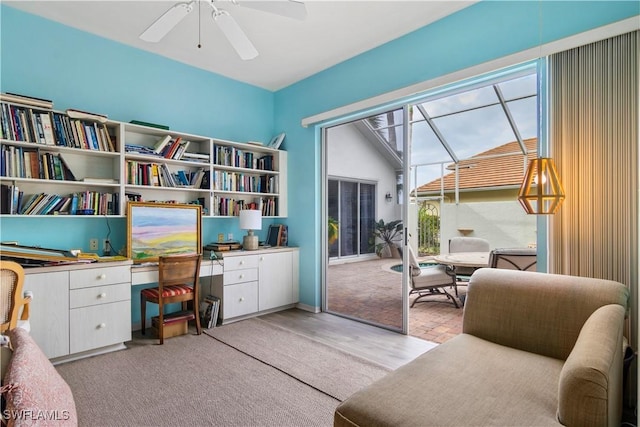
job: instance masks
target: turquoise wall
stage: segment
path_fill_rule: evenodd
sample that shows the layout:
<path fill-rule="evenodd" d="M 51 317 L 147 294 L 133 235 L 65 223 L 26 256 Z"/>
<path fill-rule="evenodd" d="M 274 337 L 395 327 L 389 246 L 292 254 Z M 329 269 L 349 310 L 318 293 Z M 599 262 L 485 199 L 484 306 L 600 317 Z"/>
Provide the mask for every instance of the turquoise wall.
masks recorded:
<path fill-rule="evenodd" d="M 633 1 L 569 1 L 565 2 L 493 1 L 482 1 L 434 23 L 335 66 L 277 92 L 275 100 L 275 127 L 287 131 L 290 177 L 289 198 L 297 202 L 290 204 L 288 221 L 292 243 L 300 247 L 300 299 L 302 303 L 317 307 L 321 306 L 321 152 L 319 130 L 313 127 L 303 128 L 300 123 L 303 118 L 311 116 L 378 95 L 425 81 L 559 39 L 640 14 L 640 3 Z"/>
<path fill-rule="evenodd" d="M 241 141 L 270 139 L 276 131 L 285 131 L 287 135 L 283 148 L 289 152 L 289 243 L 300 247 L 300 302 L 308 306 L 320 307 L 321 224 L 320 175 L 321 150 L 318 127 L 303 128 L 300 124 L 303 118 L 469 67 L 626 18 L 640 15 L 640 4 L 636 1 L 570 1 L 564 2 L 484 1 L 274 93 L 95 36 L 0 5 L 0 91 L 17 92 L 54 100 L 56 109 L 74 108 L 108 114 L 110 118 L 123 121 L 134 119 L 169 124 L 174 130 Z M 94 235 L 106 236 L 110 225 L 112 239 L 117 249 L 124 245 L 126 220 L 97 218 L 4 218 L 0 226 L 0 239 L 54 247 L 79 247 L 87 251 L 88 239 Z M 235 220 L 207 219 L 203 225 L 204 240 L 213 240 L 218 232 L 241 234 Z"/>

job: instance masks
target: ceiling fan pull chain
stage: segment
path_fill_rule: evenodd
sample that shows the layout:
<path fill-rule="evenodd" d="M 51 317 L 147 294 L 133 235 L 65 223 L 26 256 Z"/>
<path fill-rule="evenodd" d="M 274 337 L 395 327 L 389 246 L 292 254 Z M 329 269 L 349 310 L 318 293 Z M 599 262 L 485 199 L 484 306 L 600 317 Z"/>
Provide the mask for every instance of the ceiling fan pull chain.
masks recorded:
<path fill-rule="evenodd" d="M 201 3 L 202 2 L 198 1 L 198 44 L 197 46 L 200 50 L 201 46 Z"/>

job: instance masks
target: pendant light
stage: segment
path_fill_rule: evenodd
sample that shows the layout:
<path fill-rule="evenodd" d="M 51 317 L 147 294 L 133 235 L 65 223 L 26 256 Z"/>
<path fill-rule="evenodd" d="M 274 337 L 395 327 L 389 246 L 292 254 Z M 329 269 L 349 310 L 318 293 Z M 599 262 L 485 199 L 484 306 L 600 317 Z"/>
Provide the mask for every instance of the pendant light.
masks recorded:
<path fill-rule="evenodd" d="M 553 214 L 557 212 L 565 198 L 564 190 L 555 166 L 554 161 L 550 158 L 539 157 L 530 161 L 523 181 L 520 188 L 518 199 L 525 210 L 528 214 Z"/>
<path fill-rule="evenodd" d="M 563 187 L 555 166 L 553 159 L 539 155 L 538 157 L 529 161 L 519 193 L 518 200 L 523 207 L 527 214 L 548 215 L 556 213 L 565 199 L 565 195 Z M 541 151 L 540 143 L 543 135 L 543 112 L 542 103 L 540 98 L 543 89 L 539 67 L 538 72 L 538 120 L 539 124 L 538 135 L 538 152 Z M 539 0 L 538 6 L 539 16 L 539 56 L 538 60 L 542 62 L 542 4 Z"/>

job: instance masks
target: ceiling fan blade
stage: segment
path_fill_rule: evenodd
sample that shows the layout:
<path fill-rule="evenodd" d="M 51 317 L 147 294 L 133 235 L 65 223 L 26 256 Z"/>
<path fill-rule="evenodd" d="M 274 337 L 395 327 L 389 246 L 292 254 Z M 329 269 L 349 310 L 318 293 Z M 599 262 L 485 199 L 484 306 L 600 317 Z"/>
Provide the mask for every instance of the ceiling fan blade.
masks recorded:
<path fill-rule="evenodd" d="M 183 19 L 192 11 L 194 2 L 188 3 L 178 3 L 168 10 L 142 33 L 139 37 L 141 39 L 148 42 L 158 42 Z"/>
<path fill-rule="evenodd" d="M 248 60 L 252 59 L 258 56 L 258 52 L 252 43 L 231 15 L 227 12 L 218 8 L 212 15 L 214 20 L 218 25 L 226 37 L 237 52 L 241 59 Z"/>
<path fill-rule="evenodd" d="M 282 0 L 266 1 L 236 1 L 238 5 L 291 18 L 299 20 L 304 20 L 307 15 L 306 7 L 303 2 L 294 0 Z"/>

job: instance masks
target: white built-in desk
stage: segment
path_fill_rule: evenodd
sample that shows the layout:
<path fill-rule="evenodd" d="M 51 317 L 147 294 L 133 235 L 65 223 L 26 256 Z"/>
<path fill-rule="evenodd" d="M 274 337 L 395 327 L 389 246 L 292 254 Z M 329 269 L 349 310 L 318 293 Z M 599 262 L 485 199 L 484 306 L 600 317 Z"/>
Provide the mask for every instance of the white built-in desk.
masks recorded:
<path fill-rule="evenodd" d="M 125 348 L 124 342 L 131 340 L 131 331 L 135 328 L 131 320 L 133 286 L 158 283 L 158 265 L 135 266 L 129 261 L 26 268 L 24 290 L 33 292 L 34 298 L 30 305 L 31 335 L 47 357 L 56 362 L 66 361 Z M 223 252 L 220 260 L 202 260 L 200 272 L 201 297 L 211 294 L 221 298 L 220 318 L 223 324 L 269 312 L 290 308 L 297 304 L 299 296 L 299 253 L 297 248 L 283 247 L 263 249 L 255 251 L 235 251 Z"/>
<path fill-rule="evenodd" d="M 131 265 L 131 284 L 132 286 L 157 283 L 159 275 L 157 265 Z M 223 274 L 223 269 L 222 260 L 201 260 L 200 277 L 203 278 L 221 275 Z"/>

